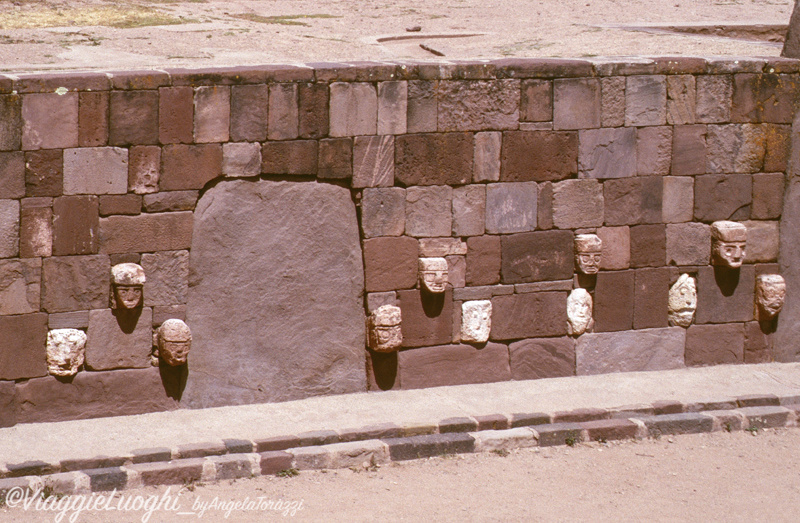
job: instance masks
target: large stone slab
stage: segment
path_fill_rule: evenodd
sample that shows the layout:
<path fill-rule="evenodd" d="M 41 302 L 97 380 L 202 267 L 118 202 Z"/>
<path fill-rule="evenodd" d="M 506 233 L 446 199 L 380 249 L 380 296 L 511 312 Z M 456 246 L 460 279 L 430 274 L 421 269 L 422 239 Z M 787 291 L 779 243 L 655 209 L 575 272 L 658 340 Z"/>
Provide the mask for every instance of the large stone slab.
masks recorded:
<path fill-rule="evenodd" d="M 578 340 L 576 348 L 576 366 L 578 375 L 588 375 L 621 372 L 659 370 L 675 369 L 684 367 L 684 351 L 686 331 L 680 327 L 666 328 L 619 332 L 583 334 Z"/>
<path fill-rule="evenodd" d="M 190 261 L 190 286 L 186 321 L 194 333 L 184 402 L 187 407 L 202 407 L 295 399 L 317 395 L 366 390 L 365 363 L 365 319 L 362 300 L 364 289 L 362 260 L 355 209 L 347 189 L 327 184 L 237 180 L 218 184 L 201 198 L 196 209 Z"/>

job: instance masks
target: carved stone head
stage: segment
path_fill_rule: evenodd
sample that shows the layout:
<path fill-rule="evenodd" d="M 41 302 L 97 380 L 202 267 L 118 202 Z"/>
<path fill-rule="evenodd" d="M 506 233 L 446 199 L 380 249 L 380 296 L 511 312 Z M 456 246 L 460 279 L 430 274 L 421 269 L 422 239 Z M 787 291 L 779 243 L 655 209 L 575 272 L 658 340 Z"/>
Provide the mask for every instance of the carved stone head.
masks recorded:
<path fill-rule="evenodd" d="M 118 309 L 133 309 L 142 305 L 143 286 L 146 280 L 144 269 L 140 265 L 133 263 L 122 263 L 112 267 L 111 272 L 112 291 L 111 308 Z"/>
<path fill-rule="evenodd" d="M 182 320 L 176 319 L 168 319 L 157 329 L 157 346 L 159 355 L 162 361 L 171 366 L 178 366 L 186 363 L 188 353 L 191 347 L 192 336 L 189 327 Z"/>
<path fill-rule="evenodd" d="M 488 300 L 476 300 L 474 301 L 465 301 L 462 305 L 461 340 L 466 342 L 483 343 L 488 341 L 491 328 L 491 323 L 492 303 Z"/>
<path fill-rule="evenodd" d="M 593 301 L 591 295 L 586 289 L 580 288 L 576 288 L 570 294 L 567 299 L 567 330 L 569 335 L 578 336 L 592 329 L 594 325 L 594 321 L 592 317 L 593 305 Z"/>
<path fill-rule="evenodd" d="M 86 334 L 82 331 L 75 329 L 56 329 L 48 331 L 46 351 L 48 370 L 49 374 L 56 376 L 72 376 L 76 374 L 81 366 L 84 362 L 84 351 L 87 338 Z"/>
<path fill-rule="evenodd" d="M 446 286 L 448 282 L 448 266 L 445 258 L 437 257 L 419 258 L 419 272 L 420 288 L 434 294 L 439 294 L 445 292 Z"/>
<path fill-rule="evenodd" d="M 581 273 L 589 275 L 597 274 L 600 265 L 602 246 L 602 241 L 596 234 L 580 234 L 575 237 L 574 243 L 575 247 L 575 262 L 576 266 Z"/>
<path fill-rule="evenodd" d="M 758 275 L 756 282 L 756 301 L 758 308 L 759 318 L 766 319 L 774 318 L 782 309 L 784 304 L 786 293 L 786 285 L 783 277 L 777 274 Z"/>
<path fill-rule="evenodd" d="M 734 268 L 740 268 L 744 259 L 747 236 L 747 230 L 745 226 L 739 223 L 730 221 L 718 221 L 711 224 L 712 246 L 712 265 L 723 266 Z"/>
<path fill-rule="evenodd" d="M 670 325 L 687 328 L 691 325 L 696 310 L 697 302 L 697 297 L 696 284 L 694 278 L 687 274 L 682 274 L 669 290 L 668 301 L 668 315 Z"/>
<path fill-rule="evenodd" d="M 369 346 L 373 351 L 380 352 L 393 352 L 399 349 L 402 344 L 401 318 L 401 309 L 396 306 L 386 304 L 374 310 L 369 319 Z"/>

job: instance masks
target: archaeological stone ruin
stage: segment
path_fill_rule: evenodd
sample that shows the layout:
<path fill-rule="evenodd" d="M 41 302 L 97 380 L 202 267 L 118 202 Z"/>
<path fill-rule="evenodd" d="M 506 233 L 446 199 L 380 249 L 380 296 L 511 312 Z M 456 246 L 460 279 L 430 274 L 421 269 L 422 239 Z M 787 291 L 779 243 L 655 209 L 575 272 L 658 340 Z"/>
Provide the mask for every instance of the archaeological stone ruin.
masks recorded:
<path fill-rule="evenodd" d="M 793 128 L 800 92 L 800 61 L 789 59 L 709 59 L 687 57 L 624 61 L 529 59 L 441 63 L 367 63 L 126 72 L 0 75 L 0 335 L 0 426 L 297 399 L 321 395 L 713 365 L 800 361 L 800 194 L 798 129 Z"/>

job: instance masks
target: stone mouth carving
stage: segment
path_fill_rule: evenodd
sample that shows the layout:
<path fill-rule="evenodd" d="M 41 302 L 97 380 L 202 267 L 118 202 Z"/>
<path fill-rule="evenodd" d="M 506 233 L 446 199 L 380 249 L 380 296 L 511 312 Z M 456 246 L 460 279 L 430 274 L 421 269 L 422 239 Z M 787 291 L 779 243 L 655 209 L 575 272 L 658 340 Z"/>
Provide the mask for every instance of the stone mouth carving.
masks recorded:
<path fill-rule="evenodd" d="M 437 257 L 432 257 L 428 258 L 419 258 L 419 274 L 420 288 L 432 294 L 440 294 L 445 292 L 448 281 L 448 266 L 445 258 Z"/>
<path fill-rule="evenodd" d="M 671 287 L 669 291 L 668 304 L 668 312 L 669 322 L 671 326 L 680 326 L 686 328 L 690 326 L 693 320 L 697 305 L 697 298 L 696 283 L 694 278 L 687 274 L 682 274 L 676 282 Z"/>
<path fill-rule="evenodd" d="M 139 265 L 135 263 L 123 263 L 115 265 L 111 269 L 111 284 L 112 289 L 111 304 L 111 309 L 134 309 L 142 305 L 143 287 L 146 281 L 144 269 Z"/>
<path fill-rule="evenodd" d="M 600 267 L 602 248 L 602 241 L 596 234 L 580 234 L 575 237 L 574 243 L 575 251 L 575 264 L 578 271 L 583 274 L 589 275 L 593 275 L 598 273 Z"/>
<path fill-rule="evenodd" d="M 84 332 L 76 329 L 54 329 L 48 332 L 46 350 L 48 370 L 49 374 L 59 377 L 63 377 L 74 376 L 84 363 L 84 354 L 87 337 Z"/>
<path fill-rule="evenodd" d="M 725 267 L 736 269 L 740 268 L 746 255 L 747 230 L 744 225 L 736 222 L 728 221 L 717 221 L 712 223 L 711 227 L 712 245 L 712 264 L 716 266 Z"/>

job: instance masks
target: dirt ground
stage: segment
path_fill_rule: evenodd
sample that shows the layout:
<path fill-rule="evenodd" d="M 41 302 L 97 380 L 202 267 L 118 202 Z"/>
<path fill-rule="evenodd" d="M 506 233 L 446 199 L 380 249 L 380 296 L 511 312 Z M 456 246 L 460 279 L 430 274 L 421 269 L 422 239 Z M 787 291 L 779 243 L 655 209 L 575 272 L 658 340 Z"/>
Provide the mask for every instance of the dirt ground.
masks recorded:
<path fill-rule="evenodd" d="M 800 429 L 779 429 L 757 432 L 722 433 L 668 437 L 653 440 L 583 444 L 577 446 L 514 450 L 507 454 L 489 453 L 449 456 L 391 464 L 375 470 L 302 471 L 295 477 L 267 477 L 169 489 L 172 510 L 153 511 L 150 521 L 177 522 L 194 520 L 248 522 L 292 518 L 302 521 L 639 521 L 796 521 L 800 502 Z M 126 512 L 102 512 L 80 513 L 76 521 L 95 523 L 110 521 L 144 521 L 145 510 Z M 45 513 L 6 507 L 0 510 L 0 521 L 55 521 L 56 513 Z M 165 496 L 167 486 L 124 491 L 124 496 Z M 273 502 L 272 509 L 243 511 L 231 508 L 236 503 L 244 504 L 250 501 Z"/>
<path fill-rule="evenodd" d="M 792 10 L 792 0 L 582 0 L 575 2 L 535 0 L 333 0 L 323 3 L 313 0 L 130 0 L 119 2 L 91 0 L 0 0 L 0 71 L 8 72 L 56 69 L 111 69 L 187 67 L 328 61 L 417 59 L 438 59 L 437 55 L 423 49 L 421 43 L 450 59 L 521 57 L 571 57 L 681 55 L 778 56 L 781 43 L 755 38 L 733 38 L 670 33 L 651 29 L 646 32 L 630 28 L 663 24 L 787 24 Z"/>

